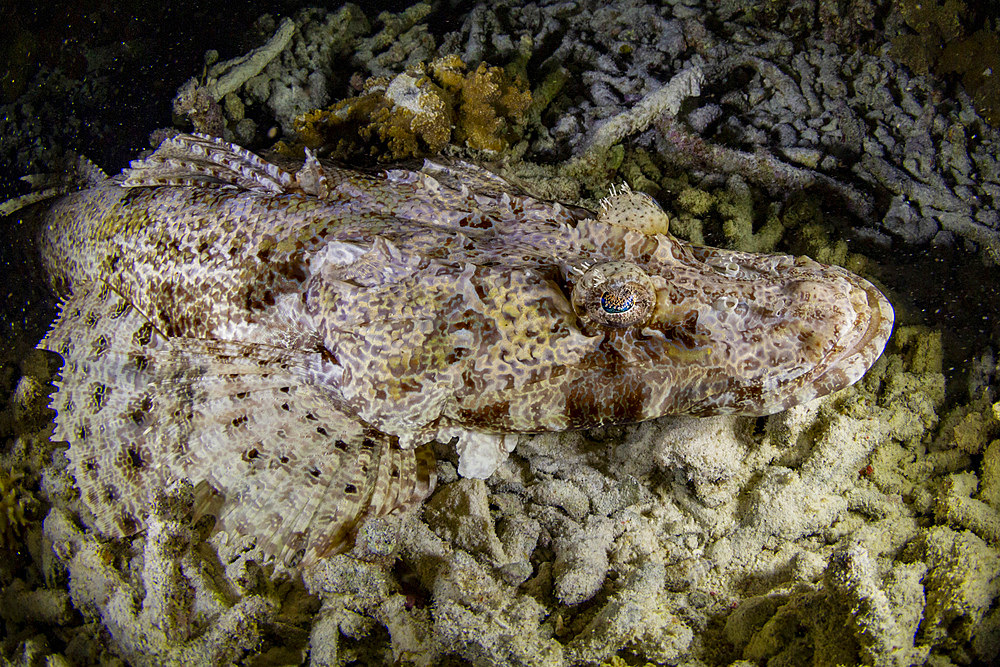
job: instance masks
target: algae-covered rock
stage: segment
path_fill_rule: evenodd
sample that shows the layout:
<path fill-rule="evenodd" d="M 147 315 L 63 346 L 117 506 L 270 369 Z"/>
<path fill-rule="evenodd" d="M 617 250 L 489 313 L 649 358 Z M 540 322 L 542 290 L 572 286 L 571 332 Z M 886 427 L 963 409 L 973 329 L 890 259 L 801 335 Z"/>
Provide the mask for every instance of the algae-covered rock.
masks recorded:
<path fill-rule="evenodd" d="M 502 69 L 481 64 L 471 72 L 458 56 L 446 56 L 411 68 L 393 77 L 377 77 L 368 79 L 360 96 L 343 100 L 326 109 L 307 112 L 296 119 L 295 128 L 300 140 L 311 149 L 329 148 L 334 156 L 344 158 L 361 154 L 381 161 L 437 153 L 450 143 L 478 150 L 501 152 L 517 139 L 532 97 L 524 84 L 507 76 Z"/>
<path fill-rule="evenodd" d="M 994 511 L 1000 513 L 1000 440 L 994 440 L 989 445 L 983 455 L 981 467 L 981 483 L 980 498 L 992 507 Z"/>
<path fill-rule="evenodd" d="M 3 539 L 5 548 L 11 548 L 25 525 L 25 505 L 24 492 L 20 486 L 21 477 L 0 468 L 0 539 Z"/>

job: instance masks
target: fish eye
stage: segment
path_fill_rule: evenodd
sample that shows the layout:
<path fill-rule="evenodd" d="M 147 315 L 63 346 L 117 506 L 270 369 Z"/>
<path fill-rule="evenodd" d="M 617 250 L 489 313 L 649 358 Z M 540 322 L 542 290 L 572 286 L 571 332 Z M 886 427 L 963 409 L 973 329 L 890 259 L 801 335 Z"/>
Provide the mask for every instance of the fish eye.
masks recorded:
<path fill-rule="evenodd" d="M 655 306 L 656 294 L 650 277 L 635 263 L 624 261 L 614 261 L 596 265 L 585 271 L 574 287 L 572 301 L 577 315 L 586 321 L 610 328 L 624 328 L 644 324 L 649 318 Z"/>
<path fill-rule="evenodd" d="M 627 285 L 614 291 L 606 291 L 601 296 L 601 305 L 605 313 L 613 315 L 619 314 L 627 312 L 633 308 L 635 301 L 633 290 L 631 285 Z"/>

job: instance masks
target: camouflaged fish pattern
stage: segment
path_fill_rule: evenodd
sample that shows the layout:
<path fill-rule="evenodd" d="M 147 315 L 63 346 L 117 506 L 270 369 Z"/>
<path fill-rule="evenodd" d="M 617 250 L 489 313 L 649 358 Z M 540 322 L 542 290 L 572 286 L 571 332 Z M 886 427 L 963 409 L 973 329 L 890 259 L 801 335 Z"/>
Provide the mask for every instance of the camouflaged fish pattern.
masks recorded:
<path fill-rule="evenodd" d="M 70 443 L 68 457 L 93 524 L 112 537 L 140 532 L 153 494 L 185 478 L 195 485 L 198 515 L 210 514 L 226 534 L 252 536 L 279 567 L 298 568 L 345 547 L 358 520 L 414 506 L 433 490 L 435 463 L 427 442 L 455 442 L 463 475 L 490 475 L 511 448 L 511 434 L 574 429 L 672 415 L 769 414 L 846 387 L 859 379 L 880 355 L 892 328 L 893 309 L 876 287 L 847 271 L 799 257 L 742 253 L 688 244 L 669 234 L 667 216 L 650 196 L 617 187 L 596 213 L 527 197 L 492 173 L 467 163 L 425 164 L 419 171 L 391 170 L 377 176 L 339 168 L 308 155 L 304 163 L 272 162 L 209 136 L 178 135 L 112 180 L 89 174 L 87 187 L 56 199 L 45 214 L 42 244 L 45 267 L 65 299 L 59 319 L 41 344 L 66 360 L 54 405 L 58 413 L 56 437 Z"/>

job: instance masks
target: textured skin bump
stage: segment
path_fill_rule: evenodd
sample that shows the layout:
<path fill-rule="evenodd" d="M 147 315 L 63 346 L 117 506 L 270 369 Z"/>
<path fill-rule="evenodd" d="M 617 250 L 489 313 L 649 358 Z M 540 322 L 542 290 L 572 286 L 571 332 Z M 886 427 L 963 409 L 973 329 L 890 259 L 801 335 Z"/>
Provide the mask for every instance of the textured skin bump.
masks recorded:
<path fill-rule="evenodd" d="M 56 436 L 70 442 L 69 459 L 95 527 L 112 536 L 141 531 L 152 492 L 186 477 L 199 488 L 198 513 L 214 515 L 221 530 L 253 535 L 280 567 L 298 568 L 345 547 L 358 520 L 418 504 L 434 486 L 434 463 L 426 443 L 456 440 L 462 474 L 487 477 L 511 451 L 514 433 L 570 429 L 677 414 L 769 414 L 857 382 L 880 354 L 892 329 L 893 308 L 872 284 L 840 268 L 782 255 L 756 255 L 689 245 L 669 235 L 666 215 L 649 195 L 616 189 L 598 214 L 524 196 L 494 174 L 469 164 L 425 164 L 421 171 L 392 170 L 376 176 L 336 167 L 310 155 L 304 164 L 270 161 L 216 139 L 180 134 L 115 178 L 90 180 L 83 189 L 55 200 L 44 215 L 43 261 L 66 302 L 43 345 L 66 360 L 54 405 L 58 411 Z"/>
<path fill-rule="evenodd" d="M 598 213 L 598 220 L 606 224 L 633 229 L 648 235 L 667 234 L 669 230 L 669 218 L 656 201 L 650 195 L 640 192 L 633 192 L 625 182 L 618 186 L 613 186 L 610 190 L 610 196 L 600 200 L 601 209 Z"/>

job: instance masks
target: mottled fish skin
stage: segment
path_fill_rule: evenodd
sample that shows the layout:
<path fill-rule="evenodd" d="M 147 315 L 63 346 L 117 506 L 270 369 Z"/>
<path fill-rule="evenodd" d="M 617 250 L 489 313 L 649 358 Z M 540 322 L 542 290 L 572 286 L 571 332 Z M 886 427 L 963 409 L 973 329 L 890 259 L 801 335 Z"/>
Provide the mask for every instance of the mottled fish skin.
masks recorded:
<path fill-rule="evenodd" d="M 687 244 L 669 234 L 667 216 L 650 196 L 616 188 L 597 213 L 526 197 L 491 172 L 466 164 L 425 164 L 420 171 L 392 170 L 378 177 L 336 167 L 311 157 L 291 170 L 209 137 L 179 135 L 114 179 L 99 181 L 55 201 L 44 216 L 43 260 L 57 288 L 69 298 L 44 345 L 68 359 L 60 391 L 58 437 L 68 440 L 77 479 L 95 478 L 83 491 L 102 531 L 122 535 L 142 529 L 145 487 L 184 477 L 203 486 L 201 510 L 220 517 L 221 527 L 261 535 L 266 549 L 291 568 L 336 550 L 359 518 L 411 506 L 431 492 L 434 466 L 424 443 L 457 437 L 463 475 L 488 476 L 511 448 L 505 434 L 566 430 L 673 415 L 769 414 L 844 388 L 859 379 L 881 354 L 892 328 L 893 308 L 874 286 L 850 272 L 801 257 L 750 254 Z M 125 447 L 115 460 L 80 436 L 84 425 L 103 429 L 102 446 Z M 297 457 L 334 462 L 313 476 L 286 459 Z M 144 495 L 114 517 L 106 508 L 128 494 Z M 293 521 L 286 518 L 293 502 L 316 506 Z M 232 460 L 244 462 L 232 475 L 210 472 Z M 259 484 L 240 482 L 235 475 L 270 476 Z M 88 341 L 87 354 L 69 349 L 74 339 Z M 146 478 L 129 492 L 129 470 Z M 281 397 L 299 393 L 308 411 Z M 325 488 L 302 496 L 297 483 Z M 119 443 L 140 438 L 142 453 Z M 94 473 L 87 461 L 119 470 Z M 328 424 L 317 437 L 318 412 Z M 237 403 L 253 398 L 250 414 Z"/>

